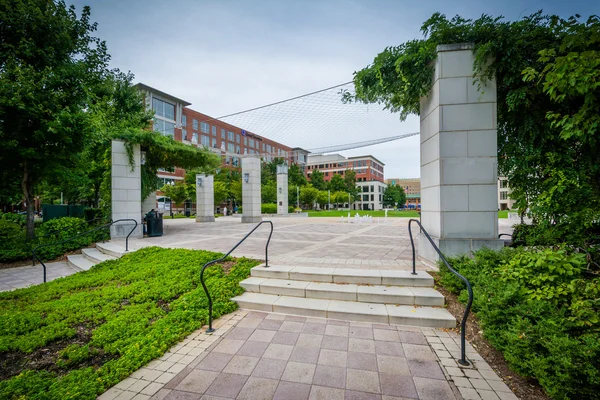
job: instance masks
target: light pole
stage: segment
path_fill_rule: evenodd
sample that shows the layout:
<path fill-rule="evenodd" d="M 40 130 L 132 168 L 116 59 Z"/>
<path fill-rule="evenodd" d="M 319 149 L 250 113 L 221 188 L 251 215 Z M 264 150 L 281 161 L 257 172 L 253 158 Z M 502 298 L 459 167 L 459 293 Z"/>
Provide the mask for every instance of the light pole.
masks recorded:
<path fill-rule="evenodd" d="M 348 194 L 348 199 L 349 197 L 348 206 L 350 212 L 351 209 L 350 200 L 350 196 L 351 196 L 349 192 Z"/>
<path fill-rule="evenodd" d="M 330 209 L 330 204 L 331 206 L 330 197 L 330 190 L 328 190 L 328 212 Z"/>
<path fill-rule="evenodd" d="M 170 215 L 172 219 L 174 218 L 173 213 L 173 205 L 172 200 L 169 196 L 170 213 Z M 171 186 L 174 186 L 174 181 L 172 181 L 168 184 Z"/>
<path fill-rule="evenodd" d="M 301 208 L 299 206 L 299 186 L 297 186 L 297 208 Z"/>

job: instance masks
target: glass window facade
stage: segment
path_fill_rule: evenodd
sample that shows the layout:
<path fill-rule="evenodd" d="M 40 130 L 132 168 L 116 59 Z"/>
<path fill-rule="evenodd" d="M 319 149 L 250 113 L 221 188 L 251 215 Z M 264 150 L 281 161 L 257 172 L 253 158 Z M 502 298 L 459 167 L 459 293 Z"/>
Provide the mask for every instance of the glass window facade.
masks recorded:
<path fill-rule="evenodd" d="M 175 120 L 175 105 L 161 100 L 153 97 L 152 102 L 152 108 L 155 113 L 155 115 L 163 118 L 171 120 Z"/>

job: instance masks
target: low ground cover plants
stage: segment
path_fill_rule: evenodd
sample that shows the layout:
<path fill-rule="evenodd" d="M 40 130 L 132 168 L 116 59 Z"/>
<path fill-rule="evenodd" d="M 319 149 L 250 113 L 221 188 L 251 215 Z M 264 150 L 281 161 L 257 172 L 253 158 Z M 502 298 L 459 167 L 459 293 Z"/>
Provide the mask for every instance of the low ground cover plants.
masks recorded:
<path fill-rule="evenodd" d="M 535 378 L 553 399 L 600 399 L 600 276 L 588 267 L 588 255 L 568 247 L 540 248 L 521 248 L 516 249 L 508 248 L 498 252 L 485 249 L 475 253 L 474 259 L 464 256 L 447 259 L 451 265 L 472 282 L 474 294 L 473 312 L 477 315 L 485 338 L 496 348 L 501 351 L 512 369 L 524 376 Z M 452 292 L 458 294 L 460 301 L 466 302 L 467 294 L 463 283 L 442 265 L 440 269 L 441 284 Z"/>
<path fill-rule="evenodd" d="M 120 259 L 104 262 L 90 269 L 49 283 L 11 292 L 0 293 L 0 399 L 92 399 L 152 360 L 164 354 L 170 347 L 207 322 L 208 303 L 199 281 L 199 271 L 203 264 L 222 255 L 215 252 L 149 247 L 127 255 Z M 238 307 L 230 299 L 244 291 L 237 283 L 249 276 L 251 266 L 258 265 L 257 261 L 246 259 L 229 259 L 225 265 L 215 265 L 206 270 L 205 279 L 213 300 L 214 318 L 233 311 Z"/>

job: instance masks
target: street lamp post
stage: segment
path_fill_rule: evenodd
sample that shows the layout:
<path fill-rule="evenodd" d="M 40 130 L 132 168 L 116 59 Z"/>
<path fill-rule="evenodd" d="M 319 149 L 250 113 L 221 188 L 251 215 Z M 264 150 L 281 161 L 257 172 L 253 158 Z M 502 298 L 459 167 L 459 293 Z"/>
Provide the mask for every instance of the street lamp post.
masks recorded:
<path fill-rule="evenodd" d="M 170 215 L 172 219 L 174 218 L 173 211 L 173 205 L 172 200 L 169 196 L 170 211 Z M 172 181 L 168 184 L 171 186 L 174 186 L 174 181 Z"/>
<path fill-rule="evenodd" d="M 297 186 L 297 208 L 301 208 L 299 206 L 299 186 Z"/>
<path fill-rule="evenodd" d="M 330 199 L 330 190 L 328 190 L 328 212 L 330 209 L 331 204 Z"/>

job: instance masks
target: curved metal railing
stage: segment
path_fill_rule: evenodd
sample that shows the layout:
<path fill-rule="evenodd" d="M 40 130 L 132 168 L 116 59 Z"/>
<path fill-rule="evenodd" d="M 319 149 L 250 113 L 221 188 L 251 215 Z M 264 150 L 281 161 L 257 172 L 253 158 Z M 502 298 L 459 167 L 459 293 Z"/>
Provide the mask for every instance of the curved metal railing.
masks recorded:
<path fill-rule="evenodd" d="M 465 366 L 470 364 L 466 359 L 465 342 L 466 323 L 473 301 L 473 293 L 471 284 L 466 278 L 451 267 L 440 250 L 423 227 L 419 220 L 414 219 L 410 219 L 408 226 L 409 234 L 412 248 L 413 258 L 413 270 L 412 274 L 416 276 L 415 264 L 416 266 L 415 249 L 411 228 L 412 222 L 416 222 L 420 227 L 421 231 L 428 240 L 442 261 L 448 269 L 466 284 L 469 297 L 463 316 L 461 323 L 461 358 L 458 363 Z"/>
<path fill-rule="evenodd" d="M 128 240 L 130 235 L 134 232 L 138 225 L 137 221 L 134 219 L 119 219 L 100 226 L 87 231 L 57 242 L 41 244 L 35 247 L 32 251 L 32 257 L 35 266 L 35 260 L 39 261 L 43 268 L 43 281 L 46 282 L 46 267 L 43 261 L 37 256 L 36 251 L 40 248 L 51 246 L 60 245 L 72 240 L 83 236 L 95 231 L 109 227 L 119 222 L 126 222 L 124 221 L 134 222 L 135 225 L 126 237 L 126 251 L 128 251 Z"/>
<path fill-rule="evenodd" d="M 268 239 L 265 248 L 265 267 L 268 267 L 268 248 L 273 231 L 273 223 L 270 221 L 262 221 L 258 224 L 235 245 L 231 250 L 221 257 L 217 259 L 207 262 L 202 268 L 200 274 L 200 281 L 206 295 L 208 299 L 209 305 L 209 327 L 206 332 L 211 333 L 215 331 L 212 327 L 212 299 L 204 281 L 204 272 L 206 268 L 225 259 L 258 228 L 264 223 L 270 223 L 270 231 Z"/>

